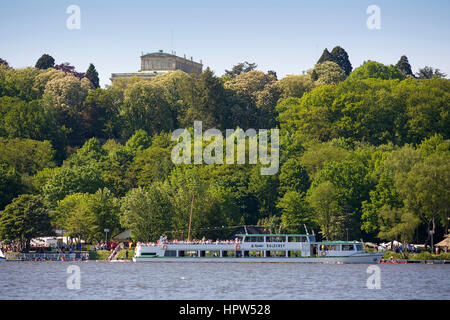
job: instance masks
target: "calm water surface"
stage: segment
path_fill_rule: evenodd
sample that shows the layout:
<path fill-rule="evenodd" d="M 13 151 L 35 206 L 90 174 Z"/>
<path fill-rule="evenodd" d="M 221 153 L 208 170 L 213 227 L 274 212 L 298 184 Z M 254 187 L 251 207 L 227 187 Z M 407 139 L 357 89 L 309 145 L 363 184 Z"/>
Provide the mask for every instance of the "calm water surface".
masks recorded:
<path fill-rule="evenodd" d="M 269 263 L 144 263 L 70 262 L 8 262 L 0 263 L 0 299 L 196 299 L 376 299 L 450 299 L 450 265 L 399 265 L 379 264 L 381 271 L 381 289 L 367 289 L 366 283 L 370 274 L 366 273 L 368 265 L 337 265 Z M 66 283 L 69 276 L 66 269 L 71 265 L 80 266 L 81 276 L 81 288 L 77 290 L 68 290 Z"/>

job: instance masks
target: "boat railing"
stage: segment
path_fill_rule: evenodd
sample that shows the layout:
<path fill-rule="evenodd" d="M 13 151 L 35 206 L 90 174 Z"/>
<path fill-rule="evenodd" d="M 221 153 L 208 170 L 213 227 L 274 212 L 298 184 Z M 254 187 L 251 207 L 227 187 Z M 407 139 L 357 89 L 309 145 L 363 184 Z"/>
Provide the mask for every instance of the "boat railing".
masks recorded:
<path fill-rule="evenodd" d="M 77 252 L 73 253 L 19 253 L 15 255 L 14 256 L 14 260 L 68 260 L 66 261 L 71 260 L 77 259 L 86 260 L 89 258 L 89 254 L 86 252 Z"/>
<path fill-rule="evenodd" d="M 234 245 L 237 243 L 242 243 L 240 242 L 231 241 L 229 242 L 181 242 L 175 242 L 165 241 L 157 244 L 153 243 L 146 243 L 138 244 L 138 246 L 151 246 L 155 247 L 163 245 L 210 245 Z"/>

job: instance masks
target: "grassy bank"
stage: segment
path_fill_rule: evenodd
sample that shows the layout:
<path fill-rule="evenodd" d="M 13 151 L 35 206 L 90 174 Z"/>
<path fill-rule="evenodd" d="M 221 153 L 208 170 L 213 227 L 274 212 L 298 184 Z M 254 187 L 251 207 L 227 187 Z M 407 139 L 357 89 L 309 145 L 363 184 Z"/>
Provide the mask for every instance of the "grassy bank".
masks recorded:
<path fill-rule="evenodd" d="M 393 259 L 399 259 L 420 260 L 450 260 L 450 253 L 443 253 L 436 255 L 437 254 L 432 254 L 428 252 L 412 253 L 397 253 L 392 251 L 388 251 L 384 254 L 383 259 L 390 259 L 390 257 L 393 257 Z"/>
<path fill-rule="evenodd" d="M 109 256 L 112 253 L 108 250 L 98 250 L 96 251 L 89 251 L 89 260 L 106 260 Z"/>
<path fill-rule="evenodd" d="M 118 254 L 117 259 L 121 260 L 122 259 L 126 259 L 126 253 L 128 250 L 128 259 L 132 259 L 134 257 L 134 253 L 135 253 L 134 249 L 122 249 L 124 250 L 120 250 Z"/>
<path fill-rule="evenodd" d="M 111 253 L 111 251 L 107 250 L 99 250 L 95 251 L 89 251 L 89 260 L 107 260 L 107 259 Z M 124 249 L 119 251 L 117 258 L 118 260 L 126 259 L 126 253 L 128 250 L 128 259 L 132 259 L 134 256 L 134 249 Z"/>

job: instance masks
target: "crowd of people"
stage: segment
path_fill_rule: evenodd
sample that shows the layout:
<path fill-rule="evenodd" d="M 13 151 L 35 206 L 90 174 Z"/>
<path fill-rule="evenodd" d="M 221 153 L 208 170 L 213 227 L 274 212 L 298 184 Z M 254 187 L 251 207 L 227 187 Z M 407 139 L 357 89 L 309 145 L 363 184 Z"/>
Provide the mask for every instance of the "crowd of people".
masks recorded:
<path fill-rule="evenodd" d="M 18 252 L 20 250 L 20 246 L 17 244 L 14 243 L 10 244 L 3 244 L 1 247 L 1 249 L 3 253 L 12 252 Z"/>
<path fill-rule="evenodd" d="M 34 252 L 39 253 L 51 252 L 60 253 L 72 253 L 78 251 L 85 251 L 88 249 L 94 251 L 103 250 L 114 250 L 118 244 L 117 242 L 103 242 L 91 246 L 88 248 L 83 244 L 79 243 L 59 243 L 55 246 L 45 246 L 44 244 L 38 245 L 31 245 L 29 249 Z M 6 244 L 1 244 L 0 247 L 3 253 L 12 252 L 20 252 L 24 251 L 23 246 L 19 243 L 13 243 Z"/>
<path fill-rule="evenodd" d="M 406 244 L 404 245 L 400 243 L 399 245 L 394 245 L 392 249 L 394 251 L 397 253 L 418 253 L 418 247 L 413 245 L 414 244 Z"/>
<path fill-rule="evenodd" d="M 101 242 L 103 243 L 99 243 L 91 247 L 94 251 L 103 250 L 114 250 L 118 243 L 114 242 Z"/>
<path fill-rule="evenodd" d="M 138 242 L 137 245 L 140 246 L 157 246 L 161 244 L 217 244 L 215 245 L 222 244 L 234 244 L 239 242 L 240 241 L 236 238 L 235 240 L 218 240 L 214 241 L 210 239 L 207 239 L 203 238 L 200 240 L 195 239 L 191 240 L 168 240 L 166 236 L 162 237 L 157 241 L 155 242 Z"/>

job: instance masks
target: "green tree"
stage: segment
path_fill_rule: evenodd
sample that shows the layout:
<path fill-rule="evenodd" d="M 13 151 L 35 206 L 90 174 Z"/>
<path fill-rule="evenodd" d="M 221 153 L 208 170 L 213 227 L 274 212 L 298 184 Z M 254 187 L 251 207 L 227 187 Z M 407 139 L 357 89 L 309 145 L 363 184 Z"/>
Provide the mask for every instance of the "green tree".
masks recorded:
<path fill-rule="evenodd" d="M 233 78 L 243 73 L 249 72 L 256 69 L 257 65 L 254 63 L 250 63 L 246 61 L 242 63 L 238 63 L 237 65 L 233 66 L 231 70 L 225 70 L 225 75 L 228 76 L 233 77 Z"/>
<path fill-rule="evenodd" d="M 420 222 L 420 220 L 414 213 L 409 211 L 405 208 L 393 208 L 386 205 L 381 207 L 379 211 L 379 220 L 381 220 L 380 227 L 380 231 L 378 234 L 378 238 L 392 241 L 398 239 L 402 242 L 406 242 L 407 243 L 413 240 L 414 233 L 416 229 Z"/>
<path fill-rule="evenodd" d="M 448 223 L 450 200 L 450 156 L 444 154 L 440 155 L 432 155 L 424 159 L 424 161 L 416 163 L 408 174 L 406 180 L 400 179 L 397 182 L 397 187 L 404 200 L 405 206 L 409 211 L 414 213 L 426 223 L 428 235 L 431 231 L 435 232 L 437 223 L 441 221 L 445 227 Z"/>
<path fill-rule="evenodd" d="M 95 193 L 99 188 L 103 188 L 105 184 L 102 178 L 98 165 L 90 164 L 91 165 L 58 168 L 52 169 L 46 172 L 45 170 L 40 172 L 34 180 L 40 181 L 39 190 L 48 202 L 50 206 L 55 206 L 57 201 L 64 199 L 67 195 L 75 193 Z M 38 179 L 43 176 L 44 176 L 42 180 Z"/>
<path fill-rule="evenodd" d="M 98 226 L 96 224 L 95 218 L 92 211 L 88 208 L 89 198 L 89 194 L 79 193 L 75 193 L 66 196 L 64 199 L 58 201 L 54 211 L 52 213 L 52 222 L 57 226 L 64 229 L 66 231 L 66 235 L 78 239 L 91 240 L 91 238 Z"/>
<path fill-rule="evenodd" d="M 276 82 L 281 94 L 280 98 L 284 99 L 285 98 L 292 97 L 301 98 L 305 92 L 309 92 L 315 87 L 314 83 L 309 75 L 288 75 Z"/>
<path fill-rule="evenodd" d="M 374 189 L 370 191 L 370 201 L 363 201 L 362 206 L 362 216 L 361 216 L 363 223 L 361 227 L 366 233 L 385 231 L 391 226 L 386 224 L 391 222 L 388 220 L 390 211 L 394 215 L 398 213 L 403 213 L 397 209 L 403 208 L 403 202 L 395 187 L 392 177 L 386 173 L 382 173 L 377 185 Z M 396 238 L 388 238 L 383 238 L 389 240 L 393 240 Z M 385 215 L 383 219 L 381 216 L 381 212 Z"/>
<path fill-rule="evenodd" d="M 204 211 L 208 209 L 208 198 L 207 194 L 208 186 L 199 175 L 198 169 L 195 166 L 191 168 L 185 167 L 177 167 L 172 170 L 168 179 L 170 188 L 170 193 L 174 210 L 173 220 L 173 226 L 175 230 L 182 230 L 186 237 L 189 233 L 189 225 L 193 231 L 194 230 L 207 226 L 207 216 Z M 197 233 L 193 232 L 190 235 L 191 237 Z"/>
<path fill-rule="evenodd" d="M 320 226 L 322 235 L 328 240 L 334 240 L 342 238 L 344 231 L 344 224 L 345 218 L 342 212 L 343 210 L 339 204 L 338 197 L 338 192 L 331 182 L 325 181 L 309 191 L 307 198 L 308 203 L 314 210 L 314 221 Z"/>
<path fill-rule="evenodd" d="M 196 94 L 192 101 L 188 100 L 188 108 L 183 118 L 179 118 L 180 124 L 185 127 L 193 126 L 194 121 L 202 121 L 203 129 L 216 128 L 229 128 L 230 122 L 230 114 L 228 106 L 225 105 L 225 91 L 222 83 L 208 67 L 199 77 L 195 84 L 195 88 Z"/>
<path fill-rule="evenodd" d="M 37 61 L 35 67 L 39 69 L 46 69 L 54 67 L 55 63 L 55 61 L 53 57 L 47 54 L 43 54 Z"/>
<path fill-rule="evenodd" d="M 28 252 L 31 239 L 41 236 L 48 236 L 52 234 L 52 229 L 50 223 L 50 218 L 48 214 L 48 209 L 46 208 L 41 196 L 34 195 L 22 194 L 13 200 L 12 203 L 6 206 L 5 210 L 0 213 L 0 238 L 3 240 L 10 240 L 19 241 L 24 249 Z"/>
<path fill-rule="evenodd" d="M 314 181 L 311 188 L 315 190 L 317 186 L 323 183 L 328 182 L 332 183 L 333 189 L 336 193 L 334 195 L 338 202 L 341 212 L 340 218 L 346 218 L 339 223 L 345 223 L 345 227 L 349 229 L 349 235 L 353 237 L 359 237 L 361 229 L 361 203 L 369 198 L 369 191 L 373 186 L 373 182 L 368 177 L 368 171 L 366 166 L 358 159 L 350 159 L 339 162 L 331 162 L 325 165 Z"/>
<path fill-rule="evenodd" d="M 422 153 L 423 156 L 427 157 L 433 154 L 449 154 L 450 152 L 450 140 L 444 140 L 442 135 L 440 134 L 436 134 L 428 139 L 424 139 L 418 147 L 418 148 Z"/>
<path fill-rule="evenodd" d="M 155 241 L 163 234 L 170 229 L 171 221 L 174 214 L 174 209 L 166 190 L 166 186 L 160 183 L 153 183 L 146 192 L 142 188 L 132 189 L 122 200 L 121 212 L 122 210 L 121 223 L 122 227 L 130 229 L 132 238 L 136 241 Z"/>
<path fill-rule="evenodd" d="M 82 142 L 82 138 L 83 130 L 80 130 L 81 125 L 83 104 L 86 97 L 91 86 L 90 81 L 86 78 L 79 79 L 70 73 L 66 73 L 64 77 L 53 79 L 47 82 L 43 96 L 43 101 L 44 107 L 53 110 L 55 119 L 60 126 L 64 126 L 70 130 L 69 139 L 68 143 L 72 145 L 80 145 Z"/>
<path fill-rule="evenodd" d="M 411 78 L 402 81 L 396 80 L 385 80 L 372 78 L 362 79 L 352 79 L 352 75 L 358 72 L 357 68 L 346 80 L 334 86 L 321 86 L 303 95 L 301 99 L 296 100 L 292 98 L 280 101 L 277 107 L 281 129 L 298 137 L 303 145 L 310 145 L 313 141 L 324 142 L 339 138 L 343 138 L 349 141 L 364 141 L 376 145 L 392 142 L 397 145 L 402 145 L 406 143 L 419 143 L 424 139 L 439 133 L 447 140 L 450 136 L 450 117 L 447 111 L 450 81 L 443 79 L 419 80 Z"/>
<path fill-rule="evenodd" d="M 254 166 L 250 170 L 250 175 L 248 185 L 248 189 L 251 194 L 257 199 L 259 208 L 258 219 L 262 218 L 266 218 L 270 216 L 274 216 L 278 215 L 278 211 L 276 207 L 276 203 L 278 196 L 278 190 L 279 182 L 278 175 L 261 175 L 260 170 L 260 166 Z M 293 182 L 294 178 L 293 179 L 289 182 Z"/>
<path fill-rule="evenodd" d="M 96 89 L 100 88 L 98 73 L 94 65 L 91 63 L 88 68 L 85 74 L 85 75 L 91 82 L 94 89 Z"/>
<path fill-rule="evenodd" d="M 129 138 L 125 145 L 126 149 L 128 149 L 134 156 L 137 152 L 145 150 L 151 146 L 151 136 L 149 136 L 145 130 L 140 129 L 135 132 L 134 135 Z"/>
<path fill-rule="evenodd" d="M 62 200 L 58 201 L 55 209 L 52 214 L 52 222 L 66 231 L 66 235 L 80 239 L 100 241 L 104 240 L 104 229 L 109 228 L 112 235 L 120 231 L 120 224 L 119 220 L 120 214 L 120 205 L 119 201 L 107 188 L 97 190 L 96 194 L 80 193 L 76 193 L 68 195 Z"/>
<path fill-rule="evenodd" d="M 104 228 L 110 229 L 111 235 L 118 233 L 120 230 L 120 202 L 107 188 L 103 188 L 98 190 L 95 194 L 89 195 L 87 199 L 88 203 L 87 204 L 88 210 L 91 211 L 94 218 L 94 222 L 95 228 L 92 233 L 91 239 L 99 241 L 104 238 Z"/>
<path fill-rule="evenodd" d="M 333 62 L 337 64 L 344 72 L 346 77 L 350 74 L 352 70 L 352 66 L 349 60 L 348 54 L 347 53 L 344 49 L 339 46 L 337 46 L 332 49 L 331 54 L 326 48 L 317 62 L 317 64 L 321 64 L 325 62 Z"/>
<path fill-rule="evenodd" d="M 313 221 L 313 217 L 311 208 L 308 203 L 304 194 L 296 191 L 287 191 L 279 200 L 277 204 L 277 208 L 279 208 L 281 212 L 281 224 L 284 230 L 289 233 L 302 233 L 301 230 L 304 230 L 304 224 L 311 228 L 315 225 Z"/>
<path fill-rule="evenodd" d="M 16 98 L 6 97 L 0 97 L 0 135 L 9 138 L 20 138 L 38 140 L 42 141 L 47 140 L 51 141 L 52 146 L 56 149 L 57 153 L 55 154 L 56 160 L 61 160 L 65 155 L 65 148 L 67 141 L 67 130 L 63 127 L 59 126 L 55 118 L 55 113 L 50 109 L 45 109 L 40 100 L 34 100 L 29 102 Z"/>
<path fill-rule="evenodd" d="M 9 67 L 9 65 L 7 61 L 1 58 L 0 59 L 0 66 L 4 66 Z"/>
<path fill-rule="evenodd" d="M 289 191 L 294 191 L 299 193 L 303 193 L 307 191 L 310 185 L 310 182 L 308 174 L 304 167 L 302 165 L 299 159 L 295 158 L 288 158 L 282 165 L 280 170 L 279 181 L 279 189 L 281 197 L 285 193 Z"/>
<path fill-rule="evenodd" d="M 2 79 L 0 87 L 2 87 L 1 91 L 3 96 L 4 95 L 18 98 L 22 100 L 29 101 L 34 100 L 40 98 L 40 94 L 38 90 L 34 87 L 35 80 L 43 71 L 36 68 L 30 67 L 25 68 L 21 69 L 15 69 L 3 67 L 0 70 L 0 79 Z"/>
<path fill-rule="evenodd" d="M 279 92 L 276 85 L 275 78 L 260 71 L 253 70 L 248 72 L 242 73 L 223 84 L 230 94 L 228 97 L 228 104 L 232 109 L 232 123 L 244 129 L 251 128 L 269 128 L 273 126 L 276 115 L 275 107 L 279 97 Z"/>
<path fill-rule="evenodd" d="M 271 216 L 259 219 L 257 225 L 257 226 L 264 227 L 264 231 L 270 232 L 268 233 L 270 234 L 277 234 L 281 233 L 282 225 L 281 217 L 272 215 Z"/>
<path fill-rule="evenodd" d="M 425 67 L 418 70 L 417 77 L 420 79 L 425 79 L 440 78 L 444 78 L 447 76 L 438 69 L 433 69 L 432 67 L 426 66 Z"/>
<path fill-rule="evenodd" d="M 405 75 L 398 69 L 392 65 L 387 66 L 383 64 L 373 61 L 368 61 L 361 66 L 357 68 L 349 75 L 349 79 L 357 79 L 362 80 L 360 79 L 376 78 L 386 80 L 395 79 L 399 79 L 401 80 L 405 78 Z"/>
<path fill-rule="evenodd" d="M 67 167 L 84 166 L 98 164 L 103 160 L 106 155 L 106 151 L 102 148 L 100 143 L 97 138 L 92 138 L 85 142 L 83 146 L 74 153 L 63 163 L 63 167 Z"/>
<path fill-rule="evenodd" d="M 399 94 L 407 98 L 404 101 L 406 121 L 405 125 L 406 133 L 404 133 L 406 142 L 419 144 L 423 139 L 433 137 L 436 133 L 440 134 L 446 139 L 450 139 L 450 115 L 449 111 L 450 91 L 450 81 L 443 79 L 438 79 L 434 78 L 429 80 L 419 80 L 411 79 L 404 81 L 399 86 Z"/>
<path fill-rule="evenodd" d="M 135 170 L 133 167 L 133 163 L 134 153 L 129 149 L 119 144 L 108 150 L 107 142 L 101 147 L 109 153 L 101 164 L 101 174 L 102 178 L 109 190 L 111 190 L 117 197 L 122 197 L 131 189 L 137 186 L 137 179 Z"/>
<path fill-rule="evenodd" d="M 317 62 L 317 64 L 322 63 L 328 61 L 333 61 L 333 57 L 330 52 L 329 52 L 327 48 L 325 48 L 321 56 Z"/>
<path fill-rule="evenodd" d="M 328 142 L 329 143 L 325 143 L 315 144 L 308 148 L 302 155 L 300 159 L 300 163 L 305 169 L 308 175 L 312 180 L 316 178 L 318 173 L 321 171 L 326 164 L 333 161 L 338 162 L 345 160 L 349 156 L 350 152 L 345 149 Z"/>
<path fill-rule="evenodd" d="M 311 73 L 311 78 L 315 81 L 316 85 L 321 86 L 319 85 L 335 84 L 345 79 L 345 73 L 343 69 L 341 69 L 337 63 L 331 61 L 327 61 L 322 63 L 316 64 Z"/>
<path fill-rule="evenodd" d="M 10 167 L 5 164 L 0 163 L 0 211 L 16 197 L 24 191 L 25 187 L 22 183 L 20 174 L 12 167 Z"/>
<path fill-rule="evenodd" d="M 223 165 L 209 169 L 205 166 L 208 174 L 207 179 L 211 182 L 213 189 L 219 190 L 225 194 L 232 201 L 233 205 L 239 208 L 235 218 L 230 216 L 230 223 L 254 224 L 258 221 L 259 213 L 259 202 L 254 193 L 249 190 L 250 172 L 243 166 Z M 228 212 L 235 212 L 231 210 Z"/>
<path fill-rule="evenodd" d="M 105 89 L 98 88 L 94 90 L 90 90 L 83 104 L 80 117 L 81 117 L 80 123 L 83 139 L 88 139 L 94 137 L 105 139 L 119 137 L 122 130 L 119 112 L 123 99 L 122 93 L 118 90 L 113 88 Z"/>
<path fill-rule="evenodd" d="M 155 82 L 140 79 L 139 81 L 133 82 L 128 84 L 124 92 L 124 100 L 120 112 L 123 123 L 123 136 L 128 138 L 136 131 L 140 129 L 144 130 L 151 135 L 163 131 L 168 131 L 174 129 L 175 120 L 175 116 L 166 98 L 165 89 L 159 84 Z"/>
<path fill-rule="evenodd" d="M 407 57 L 404 54 L 400 59 L 395 66 L 398 69 L 406 75 L 413 76 L 413 73 Z"/>
<path fill-rule="evenodd" d="M 134 160 L 134 168 L 137 175 L 137 182 L 139 186 L 145 186 L 149 185 L 153 182 L 158 181 L 164 181 L 169 175 L 174 165 L 171 159 L 171 151 L 172 150 L 158 147 L 151 147 L 139 152 L 138 152 Z"/>
<path fill-rule="evenodd" d="M 42 142 L 28 139 L 6 139 L 0 137 L 0 148 L 2 151 L 0 154 L 0 164 L 5 164 L 11 167 L 15 168 L 15 170 L 21 174 L 33 175 L 46 167 L 53 167 L 54 165 L 53 159 L 54 155 L 54 151 L 49 141 Z"/>
<path fill-rule="evenodd" d="M 348 54 L 347 53 L 344 49 L 339 46 L 335 46 L 331 51 L 332 61 L 338 64 L 339 67 L 343 70 L 344 70 L 346 76 L 348 76 L 352 71 L 352 66 L 349 60 Z"/>

